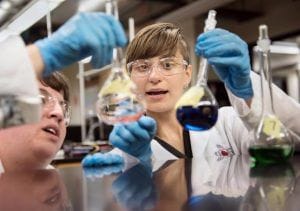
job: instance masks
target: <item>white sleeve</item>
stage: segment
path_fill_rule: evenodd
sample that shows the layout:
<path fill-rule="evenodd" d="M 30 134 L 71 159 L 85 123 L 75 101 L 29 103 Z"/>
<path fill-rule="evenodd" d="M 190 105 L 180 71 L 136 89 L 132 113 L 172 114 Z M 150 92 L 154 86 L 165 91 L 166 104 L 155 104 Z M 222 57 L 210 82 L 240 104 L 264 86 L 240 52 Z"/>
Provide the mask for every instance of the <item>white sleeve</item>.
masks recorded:
<path fill-rule="evenodd" d="M 252 99 L 251 110 L 247 105 L 243 99 L 237 97 L 228 90 L 227 91 L 230 101 L 232 105 L 248 128 L 254 128 L 259 123 L 261 112 L 262 107 L 261 88 L 260 76 L 255 73 L 251 70 L 251 79 L 254 92 L 254 96 Z M 300 104 L 298 103 L 292 98 L 286 94 L 279 88 L 273 84 L 273 97 L 275 113 L 279 118 L 284 125 L 295 133 L 300 134 Z"/>
<path fill-rule="evenodd" d="M 0 78 L 0 94 L 4 95 L 7 94 L 11 95 L 30 96 L 36 96 L 39 92 L 35 73 L 34 71 L 24 44 L 22 40 L 19 36 L 10 36 L 5 40 L 0 43 Z"/>
<path fill-rule="evenodd" d="M 232 148 L 233 152 L 237 155 L 244 154 L 248 154 L 248 148 L 251 141 L 254 140 L 254 135 L 253 130 L 247 128 L 237 113 L 232 107 L 227 107 L 227 106 L 219 109 L 219 114 L 218 121 L 215 127 L 217 129 L 218 133 L 222 138 L 222 139 L 227 140 Z"/>
<path fill-rule="evenodd" d="M 10 95 L 18 97 L 18 105 L 25 123 L 35 123 L 39 121 L 41 116 L 40 99 L 36 97 L 39 93 L 38 85 L 35 73 L 31 63 L 25 46 L 22 40 L 19 36 L 11 36 L 6 39 L 0 42 L 0 95 Z"/>

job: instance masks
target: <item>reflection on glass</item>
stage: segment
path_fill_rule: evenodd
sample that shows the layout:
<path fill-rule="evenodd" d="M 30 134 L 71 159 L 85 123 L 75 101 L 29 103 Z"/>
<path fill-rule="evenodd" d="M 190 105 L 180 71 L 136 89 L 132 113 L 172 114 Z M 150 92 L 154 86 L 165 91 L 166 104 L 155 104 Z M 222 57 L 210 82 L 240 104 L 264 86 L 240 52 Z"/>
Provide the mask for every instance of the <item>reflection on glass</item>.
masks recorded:
<path fill-rule="evenodd" d="M 186 130 L 204 131 L 209 129 L 214 126 L 217 120 L 218 116 L 218 105 L 216 100 L 214 96 L 210 90 L 207 85 L 207 75 L 208 63 L 206 58 L 202 58 L 199 68 L 198 77 L 196 85 L 190 88 L 179 100 L 176 105 L 177 113 L 177 118 L 179 122 L 183 125 Z M 216 15 L 216 11 L 210 9 L 207 20 L 205 22 L 204 32 L 214 29 L 216 25 L 216 21 L 215 17 Z"/>
<path fill-rule="evenodd" d="M 256 184 L 250 187 L 245 197 L 240 210 L 250 211 L 255 210 L 273 210 L 271 211 L 290 210 L 286 207 L 289 207 L 289 199 L 293 193 L 295 185 L 295 173 L 293 168 L 287 163 L 283 164 L 279 164 L 270 166 L 258 167 L 252 168 L 250 174 L 251 180 Z"/>
<path fill-rule="evenodd" d="M 124 163 L 119 163 L 117 164 L 105 165 L 97 167 L 87 167 L 83 168 L 85 177 L 93 181 L 99 178 L 101 178 L 108 175 L 116 174 L 122 172 L 122 171 L 124 167 Z"/>
<path fill-rule="evenodd" d="M 138 164 L 122 174 L 113 182 L 112 187 L 112 191 L 115 197 L 120 205 L 127 210 L 140 210 L 138 211 L 147 210 L 152 210 L 154 207 L 157 200 L 157 195 L 155 186 L 152 180 L 152 168 L 148 165 Z"/>
<path fill-rule="evenodd" d="M 67 211 L 72 210 L 68 197 L 66 189 L 59 175 L 56 170 L 31 170 L 33 171 L 19 172 L 6 172 L 0 175 L 0 210 L 6 211 L 29 210 L 36 211 L 34 210 L 47 211 L 53 210 L 58 211 Z"/>
<path fill-rule="evenodd" d="M 100 91 L 98 95 L 98 100 L 96 105 L 99 118 L 104 122 L 108 124 L 113 124 L 121 122 L 126 122 L 137 121 L 144 112 L 144 106 L 142 102 L 142 95 L 138 93 L 135 85 L 130 79 L 128 75 L 125 71 L 125 61 L 122 48 L 115 48 L 113 51 L 112 72 Z M 106 12 L 114 15 L 118 20 L 118 9 L 116 0 L 107 1 L 107 10 L 112 10 Z"/>
<path fill-rule="evenodd" d="M 266 25 L 261 25 L 259 28 L 259 38 L 257 43 L 259 48 L 260 70 L 261 77 L 262 103 L 262 112 L 261 119 L 257 128 L 255 132 L 255 142 L 249 147 L 249 152 L 254 159 L 254 163 L 269 164 L 274 163 L 283 162 L 287 160 L 292 156 L 294 149 L 294 144 L 285 126 L 281 123 L 279 119 L 276 115 L 274 109 L 273 103 L 272 86 L 272 75 L 271 71 L 269 58 L 270 46 L 270 40 L 268 36 L 268 30 Z"/>

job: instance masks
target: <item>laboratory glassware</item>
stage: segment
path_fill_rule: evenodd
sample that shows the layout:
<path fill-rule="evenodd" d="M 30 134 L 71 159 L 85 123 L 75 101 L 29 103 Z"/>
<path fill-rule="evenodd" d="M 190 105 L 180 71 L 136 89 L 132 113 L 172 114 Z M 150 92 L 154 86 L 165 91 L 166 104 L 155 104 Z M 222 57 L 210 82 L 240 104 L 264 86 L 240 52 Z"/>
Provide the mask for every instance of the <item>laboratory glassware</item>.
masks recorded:
<path fill-rule="evenodd" d="M 255 131 L 255 140 L 251 144 L 249 148 L 249 152 L 252 157 L 254 165 L 259 164 L 270 164 L 287 161 L 292 155 L 294 150 L 294 144 L 292 139 L 285 126 L 281 122 L 275 113 L 273 102 L 272 85 L 272 75 L 270 65 L 269 55 L 270 49 L 270 40 L 268 36 L 268 29 L 266 25 L 259 25 L 259 38 L 257 43 L 258 47 L 259 58 L 260 64 L 261 86 L 262 106 L 262 111 L 261 118 L 259 122 L 258 126 Z"/>
<path fill-rule="evenodd" d="M 198 75 L 196 85 L 191 87 L 188 91 L 184 93 L 182 97 L 179 100 L 176 105 L 176 113 L 178 121 L 182 124 L 186 130 L 203 131 L 207 130 L 214 126 L 217 120 L 218 116 L 218 104 L 214 96 L 210 90 L 207 85 L 207 75 L 208 63 L 207 59 L 203 58 L 200 63 Z M 208 17 L 205 22 L 204 32 L 206 32 L 214 29 L 217 23 L 215 18 L 216 14 L 216 10 L 209 10 Z"/>
<path fill-rule="evenodd" d="M 135 121 L 140 118 L 143 114 L 145 110 L 145 106 L 143 102 L 143 95 L 138 93 L 137 89 L 134 83 L 130 79 L 128 75 L 125 71 L 125 61 L 122 48 L 114 48 L 113 51 L 113 57 L 111 73 L 101 89 L 98 95 L 98 100 L 96 104 L 98 117 L 106 124 L 113 124 L 123 122 L 128 122 Z M 117 2 L 116 0 L 106 1 L 106 9 L 107 13 L 112 14 L 118 19 L 118 13 Z"/>
<path fill-rule="evenodd" d="M 257 166 L 250 169 L 250 185 L 247 192 L 243 198 L 240 208 L 247 211 L 254 210 L 270 210 L 274 211 L 285 210 L 294 210 L 290 208 L 295 206 L 293 203 L 294 192 L 296 183 L 295 170 L 291 164 L 287 163 L 281 163 L 268 166 Z"/>

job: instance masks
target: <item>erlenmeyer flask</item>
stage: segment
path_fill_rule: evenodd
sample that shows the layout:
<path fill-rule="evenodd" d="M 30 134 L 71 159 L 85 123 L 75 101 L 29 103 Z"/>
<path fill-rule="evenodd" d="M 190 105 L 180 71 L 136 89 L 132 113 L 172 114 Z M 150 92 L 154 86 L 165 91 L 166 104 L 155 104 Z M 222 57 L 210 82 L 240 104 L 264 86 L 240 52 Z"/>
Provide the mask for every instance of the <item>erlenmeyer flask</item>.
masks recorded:
<path fill-rule="evenodd" d="M 268 30 L 266 25 L 260 25 L 259 28 L 259 38 L 257 43 L 259 51 L 260 67 L 262 98 L 262 113 L 260 121 L 255 131 L 255 141 L 250 145 L 249 152 L 253 159 L 254 157 L 254 164 L 270 164 L 274 163 L 283 162 L 287 160 L 292 156 L 294 149 L 294 144 L 287 130 L 276 115 L 274 109 L 273 103 L 272 86 L 272 77 L 269 58 L 270 40 L 268 36 Z"/>
<path fill-rule="evenodd" d="M 207 85 L 207 75 L 208 63 L 206 58 L 202 58 L 199 68 L 198 76 L 196 85 L 191 87 L 179 100 L 176 105 L 177 112 L 177 118 L 179 122 L 183 125 L 186 130 L 190 130 L 201 131 L 207 130 L 214 126 L 217 120 L 218 116 L 218 105 L 216 100 L 214 96 L 210 90 Z M 205 22 L 204 32 L 214 29 L 216 25 L 216 20 L 215 18 L 216 14 L 216 10 L 210 10 L 207 18 Z"/>
<path fill-rule="evenodd" d="M 128 75 L 125 71 L 125 61 L 122 48 L 114 48 L 113 51 L 112 71 L 110 75 L 104 84 L 98 95 L 98 100 L 96 104 L 98 117 L 107 124 L 114 124 L 120 122 L 126 122 L 137 121 L 144 112 L 145 107 L 144 107 L 142 95 L 138 93 L 135 85 L 130 79 Z M 118 19 L 118 13 L 117 0 L 107 1 L 106 9 L 111 11 L 106 12 L 112 14 Z"/>

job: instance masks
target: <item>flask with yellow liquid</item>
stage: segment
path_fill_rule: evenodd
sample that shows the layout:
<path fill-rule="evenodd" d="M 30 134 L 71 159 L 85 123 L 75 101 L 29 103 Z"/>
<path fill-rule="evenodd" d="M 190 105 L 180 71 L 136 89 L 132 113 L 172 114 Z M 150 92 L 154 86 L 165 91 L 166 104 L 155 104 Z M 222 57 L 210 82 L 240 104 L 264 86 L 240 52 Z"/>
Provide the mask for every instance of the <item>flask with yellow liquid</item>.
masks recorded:
<path fill-rule="evenodd" d="M 131 80 L 128 75 L 125 71 L 125 61 L 122 48 L 114 48 L 113 51 L 113 57 L 111 73 L 110 75 L 99 92 L 98 96 L 98 100 L 96 106 L 98 116 L 101 120 L 107 124 L 125 123 L 135 121 L 140 118 L 143 114 L 145 110 L 145 106 L 143 102 L 143 95 L 138 93 L 135 84 Z M 115 18 L 118 19 L 118 9 L 116 0 L 111 0 L 106 2 L 106 13 L 114 15 Z"/>

